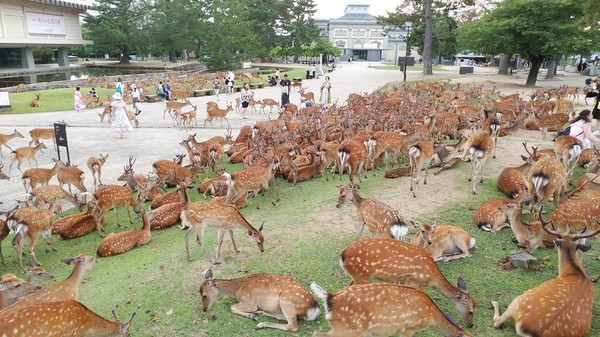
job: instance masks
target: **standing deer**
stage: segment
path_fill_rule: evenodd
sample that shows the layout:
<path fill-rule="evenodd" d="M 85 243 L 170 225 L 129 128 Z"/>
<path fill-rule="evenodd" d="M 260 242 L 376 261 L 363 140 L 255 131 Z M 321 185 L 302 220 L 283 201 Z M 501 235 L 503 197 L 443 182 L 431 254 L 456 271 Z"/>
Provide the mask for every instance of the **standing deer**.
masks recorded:
<path fill-rule="evenodd" d="M 314 104 L 315 102 L 314 97 L 314 93 L 312 92 L 306 92 L 306 89 L 308 88 L 301 87 L 299 93 L 300 91 L 300 96 L 306 98 L 304 99 L 311 102 Z"/>
<path fill-rule="evenodd" d="M 102 167 L 106 160 L 109 155 L 109 154 L 104 155 L 100 154 L 100 157 L 93 157 L 93 156 L 88 159 L 87 164 L 88 169 L 90 170 L 94 179 L 94 184 L 96 191 L 98 188 L 98 184 L 102 185 L 101 177 Z"/>
<path fill-rule="evenodd" d="M 261 106 L 260 110 L 263 114 L 265 111 L 265 107 L 269 106 L 270 108 L 269 114 L 272 113 L 273 109 L 273 107 L 277 107 L 279 106 L 279 102 L 269 98 L 264 98 L 266 99 L 261 100 Z"/>
<path fill-rule="evenodd" d="M 425 169 L 425 172 L 423 184 L 427 184 L 426 178 L 429 165 L 435 153 L 434 150 L 433 143 L 426 141 L 417 141 L 410 147 L 408 152 L 409 154 L 411 174 L 411 185 L 410 190 L 415 198 L 416 196 L 416 187 L 419 183 L 420 175 L 421 170 Z"/>
<path fill-rule="evenodd" d="M 212 123 L 213 119 L 218 118 L 220 118 L 221 126 L 222 128 L 223 124 L 222 123 L 223 119 L 228 122 L 227 123 L 230 128 L 230 124 L 226 116 L 227 116 L 228 112 L 232 111 L 233 110 L 232 106 L 230 102 L 227 102 L 227 106 L 226 109 L 213 109 L 207 110 L 207 117 L 204 122 L 203 127 L 203 129 L 206 125 L 207 120 L 208 121 L 214 129 L 214 125 Z"/>
<path fill-rule="evenodd" d="M 345 249 L 340 256 L 340 266 L 353 278 L 352 285 L 369 283 L 378 280 L 388 282 L 397 282 L 413 287 L 430 287 L 448 299 L 454 306 L 462 319 L 469 327 L 473 325 L 473 313 L 476 303 L 466 290 L 466 284 L 463 279 L 459 277 L 456 287 L 449 283 L 440 271 L 432 257 L 421 247 L 413 245 L 403 241 L 390 239 L 374 239 L 366 238 L 355 242 Z"/>
<path fill-rule="evenodd" d="M 521 158 L 526 162 L 521 165 L 516 167 L 507 167 L 503 169 L 498 178 L 496 185 L 499 191 L 503 193 L 508 197 L 514 199 L 518 198 L 523 192 L 527 190 L 527 181 L 525 177 L 534 163 L 541 157 L 536 154 L 537 150 L 537 147 L 533 147 L 533 153 L 529 152 L 526 143 L 522 143 L 526 151 L 531 155 L 528 157 L 521 155 Z"/>
<path fill-rule="evenodd" d="M 44 143 L 39 143 L 33 147 L 24 147 L 16 149 L 10 153 L 12 158 L 11 163 L 9 167 L 9 172 L 10 172 L 15 161 L 19 161 L 17 167 L 22 174 L 21 166 L 22 162 L 26 159 L 28 160 L 31 168 L 31 160 L 35 161 L 36 167 L 38 167 L 38 163 L 35 157 L 36 154 L 43 149 L 48 149 Z"/>
<path fill-rule="evenodd" d="M 27 193 L 30 190 L 35 189 L 38 185 L 47 186 L 51 178 L 55 175 L 62 169 L 66 167 L 65 163 L 57 159 L 52 159 L 55 164 L 51 169 L 43 168 L 31 168 L 25 171 L 22 176 L 22 182 Z M 29 184 L 29 189 L 27 188 L 27 184 Z"/>
<path fill-rule="evenodd" d="M 150 221 L 151 215 L 150 211 L 142 212 L 142 219 L 143 225 L 141 229 L 128 231 L 117 233 L 112 233 L 105 237 L 97 249 L 97 256 L 102 257 L 114 256 L 144 245 L 151 241 Z"/>
<path fill-rule="evenodd" d="M 408 227 L 403 217 L 394 209 L 388 205 L 382 202 L 372 198 L 362 198 L 357 192 L 358 185 L 347 185 L 340 188 L 339 196 L 336 207 L 339 208 L 348 203 L 351 202 L 356 206 L 358 219 L 360 228 L 358 233 L 357 240 L 361 237 L 363 230 L 366 224 L 370 232 L 378 236 L 402 240 L 404 236 L 408 233 Z"/>
<path fill-rule="evenodd" d="M 351 185 L 353 182 L 353 177 L 355 174 L 358 178 L 360 183 L 366 171 L 367 155 L 367 150 L 364 144 L 355 139 L 346 139 L 339 144 L 338 151 L 338 159 L 337 166 L 340 174 L 339 178 L 341 183 L 343 173 L 346 167 L 348 167 L 348 173 Z"/>
<path fill-rule="evenodd" d="M 543 230 L 557 237 L 555 243 L 559 250 L 559 257 L 558 276 L 545 282 L 534 288 L 528 290 L 513 300 L 504 313 L 500 315 L 499 304 L 496 300 L 491 302 L 494 309 L 493 325 L 496 329 L 500 328 L 507 320 L 514 319 L 516 332 L 520 336 L 585 336 L 590 333 L 595 290 L 582 265 L 578 250 L 585 252 L 592 248 L 580 240 L 600 234 L 600 227 L 593 231 L 586 233 L 587 227 L 577 234 L 566 234 L 546 227 L 553 222 L 546 222 L 542 219 L 540 210 L 540 218 Z M 597 219 L 596 224 L 600 224 Z"/>
<path fill-rule="evenodd" d="M 205 274 L 205 279 L 201 285 L 199 291 L 202 298 L 203 312 L 209 311 L 220 293 L 236 296 L 238 303 L 231 306 L 232 313 L 254 320 L 263 315 L 287 321 L 287 324 L 283 324 L 267 322 L 261 322 L 257 324 L 256 329 L 271 328 L 287 331 L 298 331 L 297 319 L 302 318 L 308 321 L 314 321 L 321 313 L 317 302 L 306 286 L 289 276 L 264 273 L 254 274 L 243 277 L 229 280 L 223 279 L 214 279 L 210 268 Z"/>
<path fill-rule="evenodd" d="M 70 192 L 71 192 L 71 184 L 75 187 L 82 193 L 88 191 L 83 181 L 84 179 L 84 172 L 76 166 L 72 165 L 73 166 L 66 166 L 60 169 L 57 175 L 58 182 L 61 187 L 65 184 L 67 184 Z"/>
<path fill-rule="evenodd" d="M 279 200 L 279 188 L 277 183 L 275 183 L 276 195 L 277 199 L 273 199 L 273 193 L 269 186 L 269 183 L 273 176 L 273 171 L 275 164 L 271 159 L 266 167 L 258 165 L 248 168 L 244 168 L 240 171 L 230 174 L 226 172 L 222 174 L 224 175 L 227 181 L 228 191 L 226 198 L 223 203 L 227 204 L 230 200 L 234 205 L 237 200 L 241 198 L 250 191 L 254 192 L 256 198 L 256 207 L 259 208 L 258 192 L 262 189 L 269 191 L 274 207 Z"/>
<path fill-rule="evenodd" d="M 121 322 L 113 309 L 114 322 L 106 320 L 75 300 L 67 300 L 49 303 L 36 303 L 28 307 L 6 314 L 0 313 L 0 331 L 4 332 L 2 337 L 17 337 L 21 336 L 36 337 L 56 336 L 67 337 L 101 337 L 105 336 L 118 337 L 127 337 L 135 314 L 135 311 L 127 322 Z"/>
<path fill-rule="evenodd" d="M 217 254 L 216 259 L 210 261 L 215 264 L 219 264 L 221 247 L 225 233 L 229 232 L 235 253 L 239 253 L 233 235 L 233 230 L 237 227 L 246 231 L 247 233 L 257 245 L 260 251 L 264 253 L 264 246 L 263 225 L 257 230 L 251 225 L 246 220 L 236 207 L 223 204 L 220 202 L 209 202 L 199 201 L 187 206 L 181 213 L 181 224 L 185 229 L 186 226 L 190 228 L 185 236 L 185 247 L 188 260 L 192 260 L 189 253 L 189 240 L 195 233 L 197 236 L 196 241 L 202 246 L 204 232 L 207 227 L 214 227 L 218 228 Z"/>
<path fill-rule="evenodd" d="M 36 207 L 40 207 L 44 204 L 53 203 L 57 205 L 57 209 L 62 213 L 62 209 L 60 205 L 62 200 L 66 200 L 73 204 L 73 205 L 77 207 L 81 206 L 79 201 L 72 195 L 61 187 L 57 185 L 48 185 L 35 188 L 30 192 L 31 200 Z"/>
<path fill-rule="evenodd" d="M 483 183 L 482 172 L 487 158 L 491 155 L 495 148 L 495 143 L 493 137 L 489 134 L 487 130 L 483 130 L 474 135 L 470 143 L 469 152 L 471 156 L 472 166 L 471 174 L 469 180 L 473 182 L 472 192 L 475 196 L 477 193 L 476 189 L 477 181 L 477 177 L 479 176 L 480 183 Z"/>
<path fill-rule="evenodd" d="M 20 268 L 24 270 L 22 261 L 23 259 L 23 247 L 27 238 L 29 238 L 29 245 L 28 249 L 32 258 L 38 266 L 41 265 L 35 254 L 34 248 L 40 234 L 42 234 L 46 244 L 45 247 L 46 252 L 49 252 L 49 248 L 52 248 L 52 250 L 57 251 L 52 238 L 52 227 L 54 223 L 54 204 L 50 204 L 49 209 L 39 210 L 23 217 L 24 218 L 19 219 L 14 228 L 16 235 L 12 242 L 15 244 L 15 249 L 18 255 Z"/>
<path fill-rule="evenodd" d="M 130 205 L 136 214 L 141 213 L 141 206 L 135 199 L 133 196 L 133 192 L 129 186 L 111 185 L 102 186 L 93 194 L 95 202 L 99 210 L 99 216 L 101 224 L 101 228 L 103 229 L 106 221 L 105 216 L 111 209 L 115 209 L 115 216 L 117 221 L 117 225 L 120 226 L 119 213 L 117 207 L 122 206 L 126 206 L 127 215 L 130 223 L 133 223 L 129 207 Z"/>
<path fill-rule="evenodd" d="M 28 132 L 30 133 L 31 139 L 29 143 L 29 147 L 30 146 L 35 143 L 39 143 L 41 139 L 49 139 L 53 141 L 54 147 L 56 147 L 56 143 L 55 134 L 54 128 L 35 128 Z"/>
<path fill-rule="evenodd" d="M 419 230 L 412 238 L 410 243 L 424 248 L 425 251 L 430 254 L 435 261 L 442 261 L 446 262 L 454 259 L 470 257 L 470 249 L 475 248 L 476 240 L 466 231 L 461 228 L 454 226 L 438 226 L 436 220 L 430 224 L 421 224 L 415 221 L 411 221 L 415 227 Z"/>
<path fill-rule="evenodd" d="M 366 284 L 349 286 L 333 294 L 329 293 L 315 283 L 311 283 L 310 289 L 323 301 L 325 316 L 332 328 L 329 332 L 315 331 L 312 337 L 361 337 L 367 334 L 381 336 L 391 336 L 399 333 L 403 336 L 414 336 L 418 331 L 430 327 L 445 336 L 460 337 L 472 337 L 472 335 L 459 327 L 441 311 L 431 299 L 422 291 L 413 287 L 393 284 Z"/>
<path fill-rule="evenodd" d="M 554 204 L 556 208 L 560 202 L 561 194 L 566 187 L 568 175 L 564 166 L 556 157 L 544 157 L 537 161 L 532 167 L 529 172 L 528 179 L 528 185 L 529 197 L 533 199 L 534 204 L 532 206 L 533 213 L 537 213 L 541 206 L 552 198 L 554 198 Z"/>
<path fill-rule="evenodd" d="M 2 145 L 12 151 L 14 150 L 6 144 L 8 141 L 14 138 L 24 138 L 24 137 L 20 132 L 15 129 L 14 128 L 14 132 L 11 134 L 0 134 L 0 156 L 3 157 L 2 149 Z"/>

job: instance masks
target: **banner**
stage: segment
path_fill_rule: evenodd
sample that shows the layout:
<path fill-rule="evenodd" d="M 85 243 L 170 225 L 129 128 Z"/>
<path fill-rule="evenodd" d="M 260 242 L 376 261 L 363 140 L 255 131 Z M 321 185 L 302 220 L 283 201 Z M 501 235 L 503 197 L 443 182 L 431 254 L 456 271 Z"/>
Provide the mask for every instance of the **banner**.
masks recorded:
<path fill-rule="evenodd" d="M 28 29 L 29 34 L 59 35 L 66 35 L 66 31 L 65 27 L 64 16 L 60 15 L 49 14 L 34 12 L 26 12 L 27 21 Z"/>

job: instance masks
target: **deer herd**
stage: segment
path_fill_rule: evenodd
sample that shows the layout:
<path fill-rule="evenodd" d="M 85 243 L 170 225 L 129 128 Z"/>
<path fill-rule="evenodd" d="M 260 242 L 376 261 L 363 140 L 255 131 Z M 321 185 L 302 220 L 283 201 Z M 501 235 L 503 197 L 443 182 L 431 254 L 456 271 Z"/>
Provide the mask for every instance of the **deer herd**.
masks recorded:
<path fill-rule="evenodd" d="M 434 175 L 443 174 L 462 161 L 471 161 L 470 190 L 473 195 L 485 176 L 485 164 L 496 159 L 497 144 L 520 128 L 539 130 L 543 139 L 548 131 L 558 131 L 573 111 L 567 102 L 574 89 L 536 90 L 528 99 L 519 94 L 503 96 L 493 88 L 420 82 L 415 85 L 393 86 L 390 93 L 351 94 L 345 106 L 299 108 L 290 102 L 278 110 L 279 118 L 243 126 L 234 138 L 226 115 L 234 110 L 232 102 L 223 110 L 214 101 L 207 104 L 204 125 L 227 121 L 227 133 L 201 142 L 192 133 L 178 144 L 186 151 L 173 159 L 163 158 L 153 162 L 150 175 L 133 171 L 136 158 L 130 157 L 117 181 L 106 185 L 102 180 L 102 166 L 114 157 L 107 153 L 90 156 L 86 165 L 93 178 L 93 189 L 87 189 L 83 181 L 88 172 L 54 159 L 51 167 L 39 168 L 35 154 L 47 148 L 41 140 L 54 139 L 48 129 L 32 129 L 30 146 L 12 149 L 8 143 L 24 136 L 18 131 L 0 135 L 0 146 L 10 150 L 11 163 L 7 175 L 0 164 L 0 179 L 8 179 L 16 161 L 26 195 L 16 208 L 4 212 L 0 224 L 0 242 L 13 233 L 12 244 L 16 252 L 20 272 L 31 277 L 26 281 L 11 273 L 0 276 L 0 336 L 127 336 L 136 313 L 123 323 L 113 311 L 114 321 L 106 320 L 78 302 L 78 288 L 87 270 L 96 265 L 95 259 L 84 254 L 63 261 L 74 266 L 71 276 L 62 281 L 42 287 L 34 281 L 51 278 L 34 253 L 39 234 L 43 237 L 47 254 L 57 255 L 53 234 L 67 241 L 86 235 L 98 235 L 103 238 L 96 250 L 98 257 L 116 256 L 153 241 L 152 233 L 178 224 L 187 231 L 181 242 L 188 260 L 200 253 L 190 250 L 189 241 L 193 236 L 202 247 L 206 229 L 218 231 L 216 254 L 210 261 L 214 265 L 224 263 L 220 249 L 227 233 L 235 253 L 249 253 L 250 248 L 237 246 L 233 233 L 242 229 L 265 255 L 269 253 L 267 236 L 274 224 L 251 224 L 241 212 L 253 196 L 255 208 L 277 207 L 280 201 L 279 180 L 288 180 L 292 185 L 318 177 L 325 183 L 329 175 L 339 174 L 337 209 L 351 202 L 356 209 L 357 238 L 339 254 L 340 269 L 351 278 L 349 286 L 332 293 L 314 282 L 309 287 L 288 275 L 260 273 L 232 279 L 215 279 L 212 268 L 205 272 L 199 289 L 202 311 L 210 311 L 220 294 L 235 296 L 238 302 L 230 307 L 232 313 L 254 320 L 266 315 L 287 324 L 262 321 L 255 327 L 295 331 L 300 329 L 298 319 L 317 320 L 322 311 L 331 328 L 329 332 L 315 331 L 313 336 L 410 336 L 429 327 L 444 336 L 473 336 L 463 325 L 473 328 L 475 309 L 486 306 L 467 292 L 467 279 L 476 277 L 469 272 L 458 278 L 453 286 L 438 267 L 438 261 L 454 264 L 479 253 L 474 235 L 462 227 L 406 220 L 401 210 L 359 191 L 363 180 L 384 170 L 386 178 L 411 177 L 405 194 L 415 198 L 434 191 L 427 184 L 427 168 L 438 167 Z M 552 148 L 542 149 L 523 143 L 522 165 L 506 167 L 497 179 L 497 190 L 507 197 L 485 201 L 473 214 L 474 224 L 485 232 L 495 233 L 510 226 L 517 245 L 531 252 L 543 247 L 554 248 L 559 254 L 558 275 L 515 298 L 502 315 L 498 301 L 492 301 L 494 329 L 512 319 L 518 336 L 586 336 L 591 329 L 594 286 L 583 266 L 581 253 L 591 249 L 584 239 L 600 235 L 600 153 L 594 149 L 583 149 L 581 142 L 570 136 L 556 137 Z M 168 101 L 163 112 L 188 131 L 196 121 L 197 108 L 181 91 L 182 101 Z M 121 226 L 117 209 L 125 207 L 129 222 L 134 223 L 130 208 L 141 218 L 142 228 L 106 234 L 107 217 Z M 462 325 L 438 307 L 439 299 L 421 290 L 428 287 L 443 296 L 452 305 Z M 63 216 L 61 204 L 67 201 L 80 210 Z M 578 166 L 586 171 L 570 190 L 574 173 Z M 242 166 L 235 172 L 224 172 L 224 161 Z M 32 261 L 26 269 L 23 263 L 26 240 Z M 272 206 L 261 204 L 261 193 L 268 192 Z M 280 104 L 265 99 L 255 103 L 276 108 Z M 554 209 L 548 216 L 542 213 L 551 201 Z M 315 97 L 301 88 L 303 98 Z M 365 226 L 372 237 L 362 238 Z M 30 168 L 21 170 L 26 158 Z M 200 194 L 189 195 L 194 187 Z"/>

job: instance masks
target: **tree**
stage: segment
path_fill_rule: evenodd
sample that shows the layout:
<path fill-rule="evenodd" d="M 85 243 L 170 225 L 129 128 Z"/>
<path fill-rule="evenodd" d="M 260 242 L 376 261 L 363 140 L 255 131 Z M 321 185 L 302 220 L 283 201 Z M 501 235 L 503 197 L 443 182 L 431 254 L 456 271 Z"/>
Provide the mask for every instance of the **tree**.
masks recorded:
<path fill-rule="evenodd" d="M 151 13 L 151 20 L 152 24 L 150 30 L 152 36 L 152 40 L 165 52 L 169 54 L 169 61 L 173 62 L 177 62 L 176 54 L 184 49 L 189 48 L 191 44 L 193 36 L 193 28 L 202 18 L 202 11 L 194 7 L 197 2 L 188 0 L 156 0 Z"/>
<path fill-rule="evenodd" d="M 288 6 L 286 11 L 287 15 L 282 16 L 282 24 L 284 43 L 292 47 L 294 59 L 294 62 L 298 62 L 299 57 L 302 53 L 302 46 L 311 44 L 319 38 L 320 32 L 314 21 L 313 16 L 316 11 L 314 0 L 286 0 Z"/>

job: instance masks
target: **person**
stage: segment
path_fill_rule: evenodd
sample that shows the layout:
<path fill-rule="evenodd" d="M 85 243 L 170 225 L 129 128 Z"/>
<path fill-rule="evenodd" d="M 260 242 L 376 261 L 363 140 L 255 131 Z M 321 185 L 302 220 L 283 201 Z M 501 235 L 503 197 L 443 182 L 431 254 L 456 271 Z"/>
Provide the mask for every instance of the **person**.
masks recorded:
<path fill-rule="evenodd" d="M 321 85 L 320 90 L 321 95 L 320 98 L 320 103 L 326 108 L 328 108 L 331 103 L 331 87 L 332 87 L 329 76 L 326 76 L 325 79 L 324 83 Z"/>
<path fill-rule="evenodd" d="M 130 85 L 132 89 L 131 93 L 132 97 L 133 107 L 135 110 L 135 115 L 139 115 L 141 113 L 141 109 L 139 108 L 140 96 L 140 92 L 135 84 Z"/>
<path fill-rule="evenodd" d="M 88 94 L 87 94 L 90 98 L 94 98 L 98 96 L 97 95 L 95 88 L 91 88 L 88 92 Z"/>
<path fill-rule="evenodd" d="M 311 67 L 312 78 L 315 79 L 316 77 L 316 66 L 314 63 Z"/>
<path fill-rule="evenodd" d="M 570 130 L 569 135 L 574 137 L 580 140 L 583 144 L 583 149 L 589 148 L 593 145 L 599 144 L 600 140 L 592 134 L 591 129 L 591 124 L 590 115 L 591 111 L 589 109 L 585 109 L 580 112 L 578 116 L 569 122 L 570 126 Z"/>
<path fill-rule="evenodd" d="M 76 87 L 76 89 L 74 95 L 74 102 L 75 110 L 78 112 L 82 112 L 85 107 L 85 103 L 84 103 L 82 95 L 80 91 L 80 87 Z"/>
<path fill-rule="evenodd" d="M 306 108 L 312 106 L 312 104 L 311 102 L 306 100 L 305 97 L 302 97 L 300 98 L 301 102 L 298 106 L 298 110 L 301 111 Z"/>
<path fill-rule="evenodd" d="M 241 103 L 242 109 L 241 107 L 240 115 L 242 119 L 246 119 L 247 109 L 254 93 L 254 92 L 250 90 L 249 85 L 248 83 L 245 83 L 242 88 L 241 93 Z"/>
<path fill-rule="evenodd" d="M 162 100 L 163 102 L 167 100 L 167 95 L 164 90 L 163 82 L 161 81 L 160 81 L 158 86 L 157 87 L 156 93 L 157 95 L 162 97 Z"/>
<path fill-rule="evenodd" d="M 171 100 L 171 87 L 169 83 L 169 80 L 166 80 L 163 85 L 162 87 L 163 91 L 165 94 L 165 99 L 167 100 Z"/>
<path fill-rule="evenodd" d="M 281 80 L 279 84 L 281 88 L 281 106 L 283 107 L 285 104 L 290 103 L 289 98 L 290 89 L 291 85 L 291 81 L 288 79 L 288 75 L 286 74 L 285 74 L 283 79 Z"/>
<path fill-rule="evenodd" d="M 234 92 L 234 80 L 232 79 L 230 79 L 228 83 L 229 96 L 230 94 L 231 96 Z"/>
<path fill-rule="evenodd" d="M 275 80 L 278 84 L 280 80 L 280 71 L 277 67 L 276 69 L 275 76 Z"/>
<path fill-rule="evenodd" d="M 120 77 L 117 79 L 115 92 L 120 93 L 122 96 L 124 92 L 124 85 L 122 80 Z"/>
<path fill-rule="evenodd" d="M 216 96 L 216 100 L 219 101 L 219 97 L 220 83 L 218 79 L 216 77 L 213 82 L 214 88 L 214 92 Z"/>
<path fill-rule="evenodd" d="M 306 68 L 306 79 L 309 79 L 310 77 L 310 67 L 307 63 Z"/>
<path fill-rule="evenodd" d="M 319 65 L 318 74 L 319 76 L 323 76 L 324 74 L 322 67 L 322 65 Z"/>
<path fill-rule="evenodd" d="M 229 79 L 227 78 L 226 77 L 224 81 L 225 91 L 226 95 L 229 96 L 230 94 Z"/>
<path fill-rule="evenodd" d="M 267 82 L 268 82 L 270 86 L 276 86 L 277 84 L 275 78 L 269 75 L 268 76 Z"/>
<path fill-rule="evenodd" d="M 124 133 L 133 129 L 126 112 L 126 103 L 122 99 L 122 95 L 116 91 L 112 96 L 113 100 L 110 105 L 111 107 L 111 125 L 112 131 L 117 132 L 120 139 L 124 138 Z"/>
<path fill-rule="evenodd" d="M 596 131 L 600 130 L 600 94 L 598 94 L 594 97 L 596 98 L 592 112 L 592 116 L 595 121 Z M 597 90 L 600 89 L 600 85 L 597 84 Z"/>

